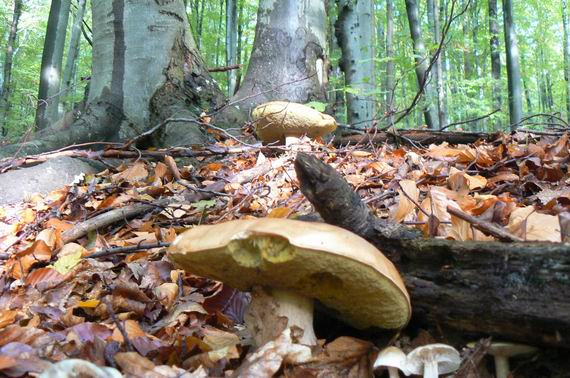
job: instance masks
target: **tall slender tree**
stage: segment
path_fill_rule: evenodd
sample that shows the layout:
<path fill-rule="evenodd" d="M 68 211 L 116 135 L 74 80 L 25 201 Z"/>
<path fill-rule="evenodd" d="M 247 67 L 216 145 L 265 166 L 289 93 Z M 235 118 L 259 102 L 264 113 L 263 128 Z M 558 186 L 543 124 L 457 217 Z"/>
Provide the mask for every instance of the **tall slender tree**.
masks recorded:
<path fill-rule="evenodd" d="M 438 118 L 433 105 L 433 93 L 432 85 L 429 80 L 429 60 L 426 53 L 426 49 L 422 38 L 421 27 L 418 8 L 416 0 L 406 0 L 406 8 L 411 36 L 413 43 L 413 48 L 416 64 L 415 69 L 419 90 L 424 92 L 425 103 L 423 111 L 426 125 L 431 129 L 439 129 Z"/>
<path fill-rule="evenodd" d="M 394 50 L 394 28 L 393 5 L 393 0 L 386 0 L 386 74 L 385 81 L 386 103 L 386 111 L 388 114 L 388 120 L 390 127 L 394 121 L 393 112 L 395 104 L 394 105 L 395 91 L 395 73 Z"/>
<path fill-rule="evenodd" d="M 447 123 L 446 117 L 445 100 L 443 77 L 442 60 L 443 48 L 433 64 L 434 66 L 434 77 L 436 81 L 437 101 L 438 120 L 441 128 Z M 440 18 L 439 0 L 429 0 L 427 4 L 428 8 L 428 18 L 433 38 L 434 45 L 438 46 L 441 41 Z"/>
<path fill-rule="evenodd" d="M 488 9 L 490 41 L 491 74 L 493 81 L 493 104 L 495 109 L 499 109 L 501 106 L 501 65 L 499 45 L 499 32 L 497 15 L 498 13 L 497 4 L 497 0 L 488 0 Z"/>
<path fill-rule="evenodd" d="M 40 129 L 44 129 L 50 124 L 58 120 L 59 116 L 58 112 L 62 62 L 67 26 L 70 10 L 70 4 L 71 0 L 52 0 L 50 10 L 42 58 L 37 111 L 36 112 L 36 126 Z"/>
<path fill-rule="evenodd" d="M 81 33 L 81 26 L 83 22 L 83 19 L 86 6 L 86 0 L 78 0 L 77 5 L 74 22 L 72 27 L 66 63 L 63 73 L 63 88 L 62 93 L 67 96 L 74 86 L 74 81 L 77 62 L 77 58 L 79 54 Z"/>
<path fill-rule="evenodd" d="M 340 67 L 344 73 L 346 86 L 350 89 L 346 94 L 347 100 L 347 114 L 348 122 L 354 126 L 360 128 L 370 127 L 375 116 L 375 102 L 373 93 L 375 86 L 374 44 L 375 45 L 374 15 L 373 0 L 338 0 L 339 17 L 337 21 L 337 38 L 342 51 L 342 58 L 340 62 Z"/>
<path fill-rule="evenodd" d="M 0 95 L 0 136 L 6 136 L 6 126 L 7 118 L 10 107 L 10 101 L 12 86 L 12 70 L 13 60 L 19 21 L 22 12 L 23 2 L 22 0 L 15 0 L 14 4 L 12 22 L 6 47 L 5 58 L 3 69 L 3 78 Z"/>
<path fill-rule="evenodd" d="M 568 4 L 568 0 L 562 0 L 563 29 L 564 31 L 564 75 L 566 86 L 566 109 L 568 122 L 570 122 L 570 26 Z"/>
<path fill-rule="evenodd" d="M 522 99 L 521 80 L 518 45 L 517 42 L 516 29 L 514 21 L 513 12 L 512 0 L 503 0 L 503 6 L 504 28 L 506 50 L 507 70 L 508 84 L 509 104 L 510 126 L 511 130 L 515 129 L 522 119 L 523 114 L 522 107 Z"/>
<path fill-rule="evenodd" d="M 226 0 L 226 63 L 228 66 L 236 64 L 238 60 L 237 53 L 238 23 L 237 0 Z M 229 70 L 227 74 L 228 76 L 228 96 L 233 96 L 237 87 L 237 70 Z"/>

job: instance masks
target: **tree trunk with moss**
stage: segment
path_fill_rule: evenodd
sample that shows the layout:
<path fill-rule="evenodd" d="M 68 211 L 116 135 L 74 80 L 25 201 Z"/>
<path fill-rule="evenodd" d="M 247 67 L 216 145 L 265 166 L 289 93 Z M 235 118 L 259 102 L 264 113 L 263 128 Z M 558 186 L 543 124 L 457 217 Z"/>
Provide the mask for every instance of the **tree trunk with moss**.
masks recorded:
<path fill-rule="evenodd" d="M 247 72 L 239 89 L 231 99 L 228 105 L 215 115 L 214 122 L 218 125 L 230 127 L 240 127 L 249 117 L 250 111 L 259 104 L 274 100 L 285 100 L 301 103 L 316 101 L 326 102 L 327 73 L 326 40 L 326 26 L 327 21 L 324 0 L 308 0 L 288 1 L 260 0 L 257 18 L 256 34 Z"/>
<path fill-rule="evenodd" d="M 24 144 L 8 146 L 0 149 L 0 156 L 10 156 L 20 149 L 21 154 L 33 154 L 55 149 L 72 144 L 99 141 L 123 141 L 141 134 L 169 117 L 194 118 L 202 112 L 220 106 L 223 101 L 223 96 L 210 76 L 190 34 L 183 0 L 175 0 L 158 2 L 150 0 L 131 2 L 123 0 L 93 2 L 93 65 L 90 91 L 85 112 L 69 126 L 60 124 L 36 135 L 35 140 Z M 154 135 L 152 143 L 162 145 L 199 144 L 205 141 L 204 133 L 192 122 L 178 122 L 169 124 Z"/>

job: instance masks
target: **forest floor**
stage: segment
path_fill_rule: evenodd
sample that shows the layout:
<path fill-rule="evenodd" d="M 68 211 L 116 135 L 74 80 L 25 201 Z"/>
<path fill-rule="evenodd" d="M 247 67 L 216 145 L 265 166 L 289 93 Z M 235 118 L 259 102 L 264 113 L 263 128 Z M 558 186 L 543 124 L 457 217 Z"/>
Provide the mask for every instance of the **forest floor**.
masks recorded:
<path fill-rule="evenodd" d="M 189 226 L 255 217 L 292 218 L 315 211 L 299 189 L 290 151 L 278 155 L 277 149 L 244 148 L 232 139 L 194 152 L 202 152 L 202 157 L 171 159 L 181 154 L 179 150 L 153 151 L 133 159 L 111 160 L 107 171 L 81 177 L 78 183 L 63 187 L 47 195 L 32 195 L 24 202 L 0 208 L 0 374 L 14 377 L 42 372 L 54 362 L 73 357 L 117 368 L 126 376 L 175 377 L 190 369 L 194 376 L 267 376 L 276 372 L 298 376 L 346 376 L 369 376 L 374 356 L 383 345 L 373 336 L 352 332 L 350 337 L 331 333 L 319 335 L 328 341 L 315 350 L 311 361 L 296 365 L 281 363 L 292 340 L 279 337 L 273 347 L 247 360 L 248 340 L 241 325 L 250 296 L 216 282 L 177 270 L 167 257 L 167 245 Z M 516 239 L 561 242 L 570 238 L 569 137 L 532 136 L 525 132 L 469 145 L 438 145 L 406 147 L 384 144 L 376 146 L 364 144 L 338 148 L 311 142 L 311 153 L 340 172 L 377 216 L 421 229 L 426 237 L 459 240 L 493 240 L 497 237 L 448 212 L 451 206 L 485 223 L 498 224 L 508 237 Z M 415 328 L 402 331 L 395 343 L 407 351 L 419 345 L 435 342 L 453 343 L 443 332 Z M 492 370 L 491 358 L 474 360 L 468 345 L 454 343 L 464 358 L 463 363 L 481 371 Z M 514 369 L 514 376 L 547 376 L 528 370 L 528 360 Z M 117 208 L 130 208 L 134 212 L 117 214 Z"/>

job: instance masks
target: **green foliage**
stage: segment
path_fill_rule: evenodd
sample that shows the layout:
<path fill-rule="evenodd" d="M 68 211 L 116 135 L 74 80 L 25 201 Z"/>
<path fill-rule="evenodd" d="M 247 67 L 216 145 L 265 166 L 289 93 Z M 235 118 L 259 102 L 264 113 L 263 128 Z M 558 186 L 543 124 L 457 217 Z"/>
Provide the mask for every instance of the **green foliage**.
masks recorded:
<path fill-rule="evenodd" d="M 471 0 L 469 9 L 451 25 L 441 57 L 444 70 L 445 103 L 450 123 L 481 116 L 494 110 L 495 84 L 491 77 L 491 71 L 487 0 Z M 524 103 L 526 113 L 562 111 L 565 107 L 566 95 L 564 76 L 563 34 L 560 2 L 546 2 L 539 0 L 515 1 L 515 13 L 521 61 L 522 78 L 526 89 Z M 19 137 L 33 126 L 34 121 L 43 44 L 50 3 L 45 0 L 26 0 L 20 23 L 14 58 L 11 105 L 7 126 L 11 138 Z M 387 110 L 386 98 L 389 89 L 385 87 L 386 64 L 391 60 L 395 63 L 395 99 L 392 109 L 398 111 L 407 108 L 417 93 L 417 81 L 414 71 L 415 64 L 404 1 L 394 1 L 394 55 L 391 59 L 385 55 L 386 0 L 376 0 L 375 11 L 377 28 L 376 89 L 371 93 L 375 96 L 381 114 Z M 187 9 L 192 31 L 208 67 L 226 66 L 225 37 L 225 0 L 187 0 Z M 344 96 L 356 90 L 345 86 L 343 76 L 338 67 L 341 54 L 334 37 L 334 22 L 337 12 L 334 1 L 329 0 L 326 5 L 329 16 L 327 38 L 330 42 L 327 51 L 332 67 L 329 83 L 329 106 L 341 123 L 345 120 Z M 241 34 L 240 75 L 243 80 L 253 44 L 258 0 L 238 0 L 238 9 Z M 465 129 L 489 130 L 497 124 L 506 129 L 508 118 L 507 91 L 502 14 L 499 0 L 498 18 L 501 60 L 500 96 L 502 100 L 501 111 L 490 118 L 473 124 L 461 125 Z M 86 82 L 78 79 L 90 76 L 91 49 L 82 36 L 77 73 L 77 85 L 65 98 L 67 110 L 82 98 Z M 12 18 L 13 0 L 0 0 L 0 66 L 4 64 L 5 47 Z M 431 32 L 432 28 L 428 19 L 425 0 L 418 0 L 425 44 L 432 54 L 439 45 Z M 421 102 L 398 127 L 416 127 L 422 124 Z M 227 87 L 227 73 L 212 73 L 223 90 Z M 451 2 L 447 0 L 448 8 L 441 13 L 440 22 L 444 26 Z M 91 12 L 88 8 L 85 14 L 87 24 L 91 24 Z M 323 110 L 325 103 L 311 103 L 316 109 Z M 73 23 L 70 17 L 69 29 Z"/>
<path fill-rule="evenodd" d="M 42 53 L 50 5 L 49 1 L 41 0 L 25 0 L 22 14 L 20 19 L 14 55 L 12 74 L 12 85 L 11 104 L 6 127 L 8 131 L 8 139 L 14 140 L 33 128 L 35 119 Z M 91 48 L 82 36 L 76 76 L 78 84 L 66 97 L 68 111 L 74 103 L 81 100 L 86 82 L 80 82 L 79 77 L 89 77 L 91 73 Z M 5 46 L 12 21 L 13 0 L 0 0 L 0 33 L 1 39 L 0 46 Z M 86 23 L 91 24 L 91 14 L 89 4 L 84 17 Z M 3 65 L 5 58 L 5 51 L 3 47 L 0 51 L 0 59 Z M 68 42 L 73 19 L 70 18 L 68 33 Z M 67 52 L 66 46 L 64 58 L 65 63 Z M 72 5 L 73 12 L 77 9 Z M 71 4 L 77 4 L 74 0 Z"/>

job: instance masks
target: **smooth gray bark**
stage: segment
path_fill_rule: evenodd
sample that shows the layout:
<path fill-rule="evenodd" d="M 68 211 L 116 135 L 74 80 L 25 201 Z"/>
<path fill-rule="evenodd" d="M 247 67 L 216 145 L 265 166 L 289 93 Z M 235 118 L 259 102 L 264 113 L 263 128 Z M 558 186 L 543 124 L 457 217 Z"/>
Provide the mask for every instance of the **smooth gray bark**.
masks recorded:
<path fill-rule="evenodd" d="M 12 21 L 6 47 L 5 58 L 3 69 L 3 78 L 1 86 L 0 99 L 0 137 L 5 136 L 7 131 L 6 124 L 10 107 L 10 102 L 12 83 L 11 74 L 12 76 L 12 67 L 19 21 L 22 11 L 23 0 L 15 0 Z"/>
<path fill-rule="evenodd" d="M 226 0 L 226 64 L 229 66 L 237 64 L 237 48 L 238 30 L 237 23 L 238 19 L 237 10 L 237 0 Z M 228 80 L 228 96 L 230 97 L 234 95 L 237 87 L 237 70 L 230 70 L 227 72 Z"/>
<path fill-rule="evenodd" d="M 434 76 L 436 80 L 437 101 L 438 119 L 440 127 L 442 127 L 447 124 L 447 120 L 445 104 L 445 99 L 443 75 L 442 62 L 443 47 L 434 64 Z M 439 45 L 441 37 L 440 25 L 439 4 L 439 0 L 430 0 L 428 3 L 428 18 L 432 27 L 432 31 L 434 43 L 437 47 Z"/>
<path fill-rule="evenodd" d="M 570 24 L 569 17 L 568 4 L 567 0 L 562 0 L 563 29 L 564 31 L 564 72 L 565 72 L 564 76 L 566 84 L 566 106 L 567 118 L 570 123 Z"/>
<path fill-rule="evenodd" d="M 152 0 L 93 1 L 93 66 L 90 91 L 86 109 L 82 116 L 70 125 L 60 124 L 61 128 L 50 128 L 37 135 L 33 141 L 22 145 L 13 145 L 0 148 L 0 157 L 12 155 L 20 148 L 22 154 L 38 153 L 77 143 L 96 141 L 113 141 L 130 139 L 137 136 L 170 117 L 185 118 L 194 118 L 205 110 L 216 108 L 222 104 L 223 96 L 210 76 L 190 34 L 183 0 L 160 2 Z M 161 129 L 151 142 L 160 145 L 200 144 L 206 140 L 204 133 L 192 122 L 178 122 L 169 124 L 165 129 Z"/>
<path fill-rule="evenodd" d="M 413 42 L 413 48 L 416 64 L 415 70 L 418 84 L 418 90 L 424 92 L 425 104 L 423 111 L 425 123 L 429 129 L 439 129 L 438 117 L 433 104 L 434 92 L 430 81 L 428 69 L 429 65 L 429 60 L 427 57 L 426 50 L 421 33 L 421 25 L 416 0 L 406 0 L 406 8 L 410 31 Z"/>
<path fill-rule="evenodd" d="M 522 100 L 521 79 L 519 59 L 519 52 L 517 43 L 516 30 L 513 15 L 513 8 L 511 0 L 503 0 L 504 33 L 505 35 L 508 87 L 509 101 L 510 129 L 514 131 L 521 120 L 523 115 L 522 108 Z"/>
<path fill-rule="evenodd" d="M 346 92 L 347 106 L 347 115 L 348 123 L 357 128 L 364 129 L 372 126 L 372 121 L 375 117 L 375 99 L 373 93 L 375 88 L 374 15 L 373 2 L 369 0 L 337 0 L 339 16 L 337 22 L 337 38 L 342 51 L 342 58 L 340 62 L 340 67 L 344 73 L 346 87 L 350 90 Z"/>
<path fill-rule="evenodd" d="M 497 0 L 488 0 L 489 28 L 489 32 L 491 36 L 490 40 L 491 74 L 493 82 L 493 101 L 495 110 L 501 108 L 501 85 L 500 81 L 501 77 L 501 63 L 499 45 L 499 32 L 497 15 L 498 11 L 497 6 Z"/>
<path fill-rule="evenodd" d="M 74 22 L 72 27 L 66 63 L 63 74 L 63 88 L 62 94 L 65 96 L 69 96 L 74 88 L 76 65 L 80 49 L 81 27 L 83 20 L 86 4 L 86 0 L 78 0 L 77 10 L 75 16 Z"/>
<path fill-rule="evenodd" d="M 391 127 L 394 121 L 393 113 L 395 110 L 394 97 L 395 99 L 395 74 L 394 51 L 394 28 L 393 5 L 393 0 L 386 0 L 386 75 L 385 81 L 386 97 L 386 110 L 388 113 L 388 122 Z"/>
<path fill-rule="evenodd" d="M 325 67 L 326 61 L 326 16 L 324 0 L 302 0 L 294 1 L 260 0 L 258 11 L 255 38 L 247 72 L 240 87 L 227 106 L 215 115 L 214 122 L 219 126 L 239 127 L 247 120 L 251 109 L 259 104 L 274 100 L 287 100 L 299 103 L 314 101 L 326 102 L 326 90 L 328 79 Z"/>
<path fill-rule="evenodd" d="M 40 81 L 38 99 L 38 104 L 36 114 L 36 127 L 41 130 L 46 128 L 55 122 L 59 119 L 59 100 L 62 69 L 62 62 L 71 0 L 52 0 L 44 45 L 40 75 Z"/>

